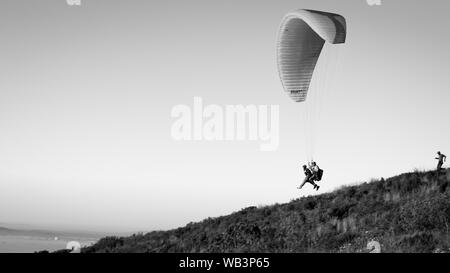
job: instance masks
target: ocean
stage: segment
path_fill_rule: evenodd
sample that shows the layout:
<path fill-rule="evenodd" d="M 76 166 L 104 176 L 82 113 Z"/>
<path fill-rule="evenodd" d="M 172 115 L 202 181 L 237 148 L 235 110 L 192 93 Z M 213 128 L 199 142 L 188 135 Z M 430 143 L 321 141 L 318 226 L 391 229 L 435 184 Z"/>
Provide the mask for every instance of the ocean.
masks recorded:
<path fill-rule="evenodd" d="M 0 253 L 33 253 L 37 251 L 42 251 L 44 250 L 51 251 L 49 252 L 58 250 L 65 249 L 68 242 L 72 241 L 76 241 L 80 243 L 82 247 L 88 246 L 96 242 L 96 239 L 92 238 L 75 238 L 73 237 L 69 238 L 59 237 L 61 238 L 49 237 L 45 237 L 29 235 L 25 236 L 21 235 L 0 235 Z"/>

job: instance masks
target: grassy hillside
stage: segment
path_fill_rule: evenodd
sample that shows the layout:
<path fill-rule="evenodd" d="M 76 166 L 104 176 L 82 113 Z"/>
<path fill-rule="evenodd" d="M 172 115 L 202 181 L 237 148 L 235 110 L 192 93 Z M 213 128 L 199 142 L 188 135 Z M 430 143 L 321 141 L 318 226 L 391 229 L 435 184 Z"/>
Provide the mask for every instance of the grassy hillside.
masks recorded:
<path fill-rule="evenodd" d="M 316 196 L 304 197 L 285 204 L 278 204 L 262 207 L 250 207 L 226 216 L 206 219 L 198 223 L 192 223 L 177 229 L 166 231 L 157 231 L 125 237 L 105 237 L 92 246 L 82 250 L 82 252 L 296 252 L 366 252 L 366 245 L 371 239 L 380 242 L 382 252 L 450 252 L 449 228 L 450 220 L 450 189 L 448 185 L 450 177 L 450 170 L 437 177 L 435 172 L 416 172 L 403 174 L 398 176 L 353 186 L 344 187 L 333 192 Z"/>

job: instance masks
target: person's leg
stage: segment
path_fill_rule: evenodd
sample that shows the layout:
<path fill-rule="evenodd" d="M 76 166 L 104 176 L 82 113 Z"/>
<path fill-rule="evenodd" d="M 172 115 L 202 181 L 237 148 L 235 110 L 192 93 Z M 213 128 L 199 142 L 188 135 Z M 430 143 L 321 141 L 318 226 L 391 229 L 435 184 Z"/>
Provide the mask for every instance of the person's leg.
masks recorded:
<path fill-rule="evenodd" d="M 304 186 L 306 182 L 309 182 L 309 177 L 305 177 L 303 181 L 299 187 L 298 188 L 300 189 Z"/>
<path fill-rule="evenodd" d="M 437 167 L 437 171 L 440 172 L 442 168 L 443 162 L 439 162 Z"/>

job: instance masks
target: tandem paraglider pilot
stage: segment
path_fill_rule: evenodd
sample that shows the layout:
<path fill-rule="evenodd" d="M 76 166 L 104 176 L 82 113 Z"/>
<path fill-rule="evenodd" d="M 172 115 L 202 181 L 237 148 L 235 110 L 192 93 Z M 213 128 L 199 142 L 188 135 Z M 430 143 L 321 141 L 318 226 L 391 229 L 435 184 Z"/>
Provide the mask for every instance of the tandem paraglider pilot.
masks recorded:
<path fill-rule="evenodd" d="M 308 183 L 312 184 L 315 190 L 318 190 L 320 187 L 313 181 L 320 181 L 322 177 L 324 171 L 320 169 L 315 162 L 310 162 L 312 163 L 308 163 L 309 167 L 307 165 L 303 165 L 303 169 L 305 176 L 305 177 L 302 183 L 298 188 L 298 189 L 302 189 L 303 186 L 307 183 Z"/>

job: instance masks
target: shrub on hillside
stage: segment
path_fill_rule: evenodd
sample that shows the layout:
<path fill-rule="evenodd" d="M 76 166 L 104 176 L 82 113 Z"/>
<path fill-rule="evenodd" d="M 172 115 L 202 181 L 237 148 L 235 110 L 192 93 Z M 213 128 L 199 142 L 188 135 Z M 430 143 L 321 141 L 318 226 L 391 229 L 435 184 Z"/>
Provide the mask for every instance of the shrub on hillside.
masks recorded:
<path fill-rule="evenodd" d="M 397 251 L 405 253 L 415 253 L 420 252 L 427 253 L 431 252 L 435 249 L 437 244 L 437 240 L 436 240 L 431 232 L 414 232 L 416 233 L 401 236 L 396 243 Z"/>
<path fill-rule="evenodd" d="M 413 199 L 402 205 L 397 216 L 396 222 L 397 232 L 405 232 L 409 233 L 417 231 L 421 231 L 444 230 L 448 229 L 450 222 L 450 199 L 447 195 L 439 194 L 433 197 L 435 198 L 419 199 Z"/>

